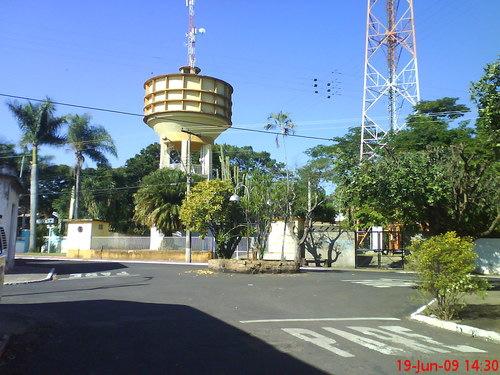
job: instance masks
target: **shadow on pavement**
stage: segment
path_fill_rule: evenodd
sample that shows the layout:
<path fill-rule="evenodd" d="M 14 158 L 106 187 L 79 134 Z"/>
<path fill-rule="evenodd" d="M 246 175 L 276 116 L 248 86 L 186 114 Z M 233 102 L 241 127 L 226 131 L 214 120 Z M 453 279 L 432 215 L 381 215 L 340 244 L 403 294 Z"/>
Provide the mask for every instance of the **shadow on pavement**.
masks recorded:
<path fill-rule="evenodd" d="M 27 332 L 13 337 L 0 364 L 0 374 L 112 374 L 116 373 L 137 374 L 177 374 L 181 373 L 202 374 L 282 374 L 323 374 L 319 370 L 276 349 L 263 341 L 196 309 L 182 305 L 160 304 L 105 300 L 16 305 L 0 305 L 0 316 L 14 314 L 20 319 L 27 319 L 35 322 Z"/>
<path fill-rule="evenodd" d="M 57 275 L 64 275 L 78 273 L 84 273 L 101 272 L 119 269 L 128 268 L 128 267 L 120 263 L 112 262 L 82 262 L 67 260 L 47 260 L 39 259 L 35 260 L 21 259 L 16 259 L 14 269 L 19 266 L 21 267 L 40 268 L 46 269 L 49 268 L 54 268 Z"/>

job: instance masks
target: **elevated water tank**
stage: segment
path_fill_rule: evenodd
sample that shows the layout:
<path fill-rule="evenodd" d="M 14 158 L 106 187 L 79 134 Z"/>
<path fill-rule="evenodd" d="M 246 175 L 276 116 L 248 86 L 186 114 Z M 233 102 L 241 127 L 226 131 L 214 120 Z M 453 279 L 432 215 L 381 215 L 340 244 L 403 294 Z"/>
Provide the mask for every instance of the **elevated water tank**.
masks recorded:
<path fill-rule="evenodd" d="M 180 73 L 169 74 L 152 77 L 145 82 L 144 113 L 144 122 L 154 129 L 159 136 L 162 147 L 162 156 L 161 167 L 173 167 L 170 162 L 169 152 L 173 149 L 180 151 L 182 159 L 186 158 L 184 142 L 191 141 L 191 150 L 201 149 L 203 175 L 211 175 L 211 146 L 216 138 L 224 131 L 231 126 L 232 104 L 231 98 L 233 89 L 231 85 L 220 79 L 208 76 L 200 75 L 200 69 L 188 66 L 180 68 Z"/>

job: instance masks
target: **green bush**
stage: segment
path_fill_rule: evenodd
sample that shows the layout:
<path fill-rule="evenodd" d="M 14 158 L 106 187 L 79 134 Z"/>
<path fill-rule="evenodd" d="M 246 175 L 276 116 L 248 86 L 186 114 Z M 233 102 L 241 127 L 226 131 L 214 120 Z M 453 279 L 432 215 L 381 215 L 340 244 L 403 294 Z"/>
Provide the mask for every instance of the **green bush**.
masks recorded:
<path fill-rule="evenodd" d="M 200 182 L 192 188 L 191 192 L 183 201 L 180 211 L 180 218 L 185 227 L 191 231 L 198 232 L 203 236 L 211 233 L 214 237 L 216 244 L 216 253 L 219 258 L 230 259 L 232 256 L 246 229 L 244 212 L 240 203 L 230 201 L 230 198 L 234 192 L 234 187 L 230 181 L 214 179 Z"/>
<path fill-rule="evenodd" d="M 430 295 L 436 299 L 437 305 L 434 309 L 434 313 L 440 318 L 448 320 L 454 318 L 464 305 L 463 298 L 466 294 L 484 294 L 488 287 L 487 281 L 471 274 L 475 268 L 476 253 L 474 251 L 474 244 L 471 238 L 465 237 L 458 237 L 455 232 L 449 232 L 424 240 L 418 239 L 414 241 L 410 247 L 412 253 L 409 259 L 411 267 L 416 270 L 420 281 L 420 288 L 426 295 Z"/>

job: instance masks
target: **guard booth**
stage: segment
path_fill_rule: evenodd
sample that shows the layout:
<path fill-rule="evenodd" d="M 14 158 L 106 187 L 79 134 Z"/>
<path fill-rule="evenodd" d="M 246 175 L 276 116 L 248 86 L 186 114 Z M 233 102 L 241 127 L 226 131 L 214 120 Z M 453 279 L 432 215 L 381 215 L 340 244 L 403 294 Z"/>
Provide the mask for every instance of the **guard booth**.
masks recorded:
<path fill-rule="evenodd" d="M 379 268 L 404 269 L 405 257 L 409 253 L 406 247 L 408 243 L 400 224 L 392 224 L 385 228 L 381 227 L 372 227 L 367 230 L 360 230 L 356 231 L 355 243 L 356 245 L 356 268 Z"/>

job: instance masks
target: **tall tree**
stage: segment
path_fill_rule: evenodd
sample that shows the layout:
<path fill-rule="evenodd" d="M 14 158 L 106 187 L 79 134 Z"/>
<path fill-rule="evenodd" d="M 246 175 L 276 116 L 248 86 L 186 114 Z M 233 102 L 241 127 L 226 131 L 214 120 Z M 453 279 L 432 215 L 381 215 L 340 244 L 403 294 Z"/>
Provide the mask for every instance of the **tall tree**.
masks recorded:
<path fill-rule="evenodd" d="M 101 165 L 108 166 L 109 162 L 105 154 L 108 153 L 116 157 L 117 153 L 114 143 L 110 135 L 103 126 L 90 124 L 91 120 L 91 116 L 87 114 L 82 115 L 72 115 L 68 116 L 69 125 L 67 137 L 67 141 L 71 149 L 75 155 L 76 162 L 75 167 L 75 198 L 72 219 L 78 219 L 79 213 L 79 204 L 81 181 L 81 174 L 83 163 L 87 158 Z"/>
<path fill-rule="evenodd" d="M 48 98 L 44 101 L 36 104 L 29 102 L 26 104 L 22 104 L 15 102 L 10 102 L 7 104 L 9 109 L 17 120 L 22 133 L 21 140 L 21 146 L 31 147 L 31 155 L 32 153 L 31 166 L 30 195 L 30 230 L 29 251 L 35 251 L 36 245 L 36 220 L 38 205 L 38 150 L 41 145 L 52 145 L 56 146 L 64 144 L 66 140 L 64 136 L 60 135 L 59 131 L 66 122 L 66 117 L 55 117 L 55 105 Z"/>
<path fill-rule="evenodd" d="M 500 229 L 500 190 L 498 187 L 500 183 L 500 98 L 500 58 L 495 61 L 485 66 L 483 76 L 471 86 L 471 99 L 476 103 L 478 111 L 478 117 L 476 122 L 477 132 L 477 137 L 480 144 L 479 148 L 483 151 L 490 150 L 490 158 L 493 162 L 491 178 L 495 183 L 496 209 L 496 216 L 487 230 L 482 233 L 485 237 Z"/>
<path fill-rule="evenodd" d="M 265 126 L 265 130 L 278 130 L 281 134 L 284 152 L 286 173 L 286 196 L 287 206 L 285 210 L 284 221 L 283 239 L 282 243 L 281 260 L 285 260 L 285 254 L 284 250 L 285 242 L 285 238 L 288 221 L 291 215 L 290 186 L 290 179 L 287 162 L 286 137 L 295 133 L 295 126 L 288 113 L 281 111 L 277 113 L 271 113 L 268 117 L 268 122 Z M 279 148 L 279 138 L 280 134 L 276 134 L 276 144 Z"/>

